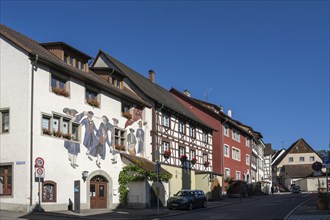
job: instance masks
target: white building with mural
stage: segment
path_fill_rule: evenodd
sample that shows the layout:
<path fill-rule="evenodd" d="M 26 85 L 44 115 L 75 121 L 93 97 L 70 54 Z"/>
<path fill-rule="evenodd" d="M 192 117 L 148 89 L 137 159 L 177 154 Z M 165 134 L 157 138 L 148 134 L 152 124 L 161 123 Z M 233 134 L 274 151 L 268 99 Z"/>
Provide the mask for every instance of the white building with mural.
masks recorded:
<path fill-rule="evenodd" d="M 3 25 L 0 25 L 0 49 L 1 53 L 0 80 L 0 113 L 1 119 L 0 142 L 0 201 L 1 209 L 29 211 L 38 204 L 38 183 L 35 177 L 35 162 L 38 157 L 43 159 L 44 176 L 40 185 L 40 195 L 41 207 L 47 211 L 54 210 L 101 208 L 115 208 L 119 203 L 118 176 L 122 168 L 130 162 L 120 155 L 125 154 L 148 161 L 152 160 L 151 138 L 150 133 L 152 126 L 152 106 L 140 98 L 130 90 L 124 75 L 119 71 L 107 68 L 91 70 L 87 65 L 91 57 L 63 42 L 39 43 Z M 147 205 L 149 201 L 147 191 L 140 200 Z"/>

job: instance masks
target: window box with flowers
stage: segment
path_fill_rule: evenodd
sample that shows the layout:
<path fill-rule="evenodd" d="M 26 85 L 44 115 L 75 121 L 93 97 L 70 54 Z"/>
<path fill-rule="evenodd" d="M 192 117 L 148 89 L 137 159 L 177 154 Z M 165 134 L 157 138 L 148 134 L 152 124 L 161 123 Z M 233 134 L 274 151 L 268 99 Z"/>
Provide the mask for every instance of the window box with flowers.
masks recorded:
<path fill-rule="evenodd" d="M 124 145 L 120 144 L 116 144 L 115 147 L 116 150 L 125 151 L 126 151 L 126 147 Z"/>
<path fill-rule="evenodd" d="M 72 139 L 72 135 L 70 134 L 63 134 L 62 137 L 68 140 L 71 140 Z"/>
<path fill-rule="evenodd" d="M 194 166 L 196 164 L 197 160 L 195 157 L 191 159 L 191 164 Z"/>
<path fill-rule="evenodd" d="M 166 160 L 170 158 L 171 154 L 171 151 L 170 150 L 166 150 L 166 152 L 165 150 L 163 155 Z"/>
<path fill-rule="evenodd" d="M 88 98 L 87 103 L 93 107 L 95 107 L 99 108 L 100 104 L 97 100 L 98 99 L 89 99 Z"/>
<path fill-rule="evenodd" d="M 205 161 L 203 165 L 205 166 L 206 169 L 210 164 L 210 162 L 209 161 Z"/>
<path fill-rule="evenodd" d="M 123 112 L 122 115 L 124 117 L 128 119 L 128 120 L 132 119 L 132 114 L 129 112 Z"/>
<path fill-rule="evenodd" d="M 55 131 L 54 129 L 53 134 L 55 137 L 62 137 L 62 132 L 60 131 Z"/>
<path fill-rule="evenodd" d="M 49 129 L 43 128 L 42 131 L 43 134 L 51 136 L 52 134 L 52 133 Z"/>
<path fill-rule="evenodd" d="M 64 89 L 57 87 L 53 87 L 52 90 L 52 92 L 58 95 L 66 97 L 69 97 L 69 92 Z"/>
<path fill-rule="evenodd" d="M 182 164 L 187 160 L 187 157 L 184 153 L 182 156 L 181 154 L 180 160 Z"/>

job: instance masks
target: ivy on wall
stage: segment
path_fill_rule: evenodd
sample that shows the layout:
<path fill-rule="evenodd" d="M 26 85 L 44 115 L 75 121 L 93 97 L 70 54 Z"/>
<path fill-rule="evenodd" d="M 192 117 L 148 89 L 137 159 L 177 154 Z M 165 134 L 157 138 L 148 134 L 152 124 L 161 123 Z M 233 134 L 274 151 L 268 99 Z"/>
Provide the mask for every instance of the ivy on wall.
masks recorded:
<path fill-rule="evenodd" d="M 147 180 L 145 179 L 152 181 L 157 181 L 157 173 L 156 173 L 152 171 L 147 171 L 144 169 L 134 164 L 130 164 L 125 167 L 122 170 L 119 175 L 119 184 L 120 202 L 123 206 L 127 204 L 127 198 L 129 190 L 128 188 L 128 184 L 132 182 L 137 182 Z M 171 175 L 166 173 L 160 173 L 159 177 L 159 181 L 168 182 L 171 177 Z"/>

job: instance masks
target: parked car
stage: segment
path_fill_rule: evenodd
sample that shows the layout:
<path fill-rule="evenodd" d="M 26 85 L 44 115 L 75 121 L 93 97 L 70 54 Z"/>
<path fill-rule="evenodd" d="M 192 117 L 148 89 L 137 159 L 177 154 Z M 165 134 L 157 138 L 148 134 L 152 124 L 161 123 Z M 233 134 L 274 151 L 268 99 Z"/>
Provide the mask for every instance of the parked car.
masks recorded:
<path fill-rule="evenodd" d="M 293 186 L 291 192 L 292 193 L 296 193 L 300 194 L 301 192 L 300 186 Z"/>
<path fill-rule="evenodd" d="M 167 200 L 167 207 L 170 209 L 184 209 L 191 210 L 198 207 L 206 207 L 207 205 L 207 199 L 203 191 L 201 190 L 181 190 L 175 194 Z"/>

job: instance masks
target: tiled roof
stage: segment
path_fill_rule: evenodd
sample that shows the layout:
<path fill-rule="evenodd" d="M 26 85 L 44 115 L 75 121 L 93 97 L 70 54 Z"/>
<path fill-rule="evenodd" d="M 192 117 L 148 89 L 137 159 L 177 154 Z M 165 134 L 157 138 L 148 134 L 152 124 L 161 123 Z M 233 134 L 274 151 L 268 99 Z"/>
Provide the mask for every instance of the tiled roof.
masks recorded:
<path fill-rule="evenodd" d="M 65 47 L 76 52 L 77 52 L 85 57 L 85 58 L 89 59 L 93 58 L 92 57 L 81 51 L 76 48 L 72 47 L 74 46 L 69 45 L 64 42 L 49 42 L 45 43 L 39 43 L 40 45 L 45 47 L 50 46 L 60 46 Z"/>
<path fill-rule="evenodd" d="M 140 157 L 131 155 L 126 153 L 120 153 L 120 155 L 124 158 L 125 158 L 132 163 L 140 167 L 145 170 L 150 172 L 151 171 L 155 172 L 156 170 L 156 163 L 145 158 Z M 160 173 L 168 174 L 172 176 L 173 175 L 164 169 L 162 167 L 160 170 Z"/>
<path fill-rule="evenodd" d="M 89 83 L 93 83 L 104 90 L 110 93 L 115 95 L 133 100 L 142 104 L 149 107 L 151 106 L 148 104 L 139 97 L 130 93 L 128 93 L 113 86 L 108 83 L 95 73 L 89 69 L 89 72 L 84 72 L 80 70 L 69 65 L 62 60 L 57 57 L 42 46 L 36 41 L 31 39 L 28 37 L 4 25 L 0 24 L 0 34 L 2 35 L 17 45 L 28 53 L 32 57 L 38 55 L 39 61 L 41 62 L 45 62 L 49 65 L 54 65 L 56 68 L 67 71 L 75 77 Z"/>
<path fill-rule="evenodd" d="M 283 166 L 285 174 L 292 178 L 303 178 L 308 176 L 312 174 L 313 173 L 312 164 L 303 164 L 299 165 L 285 165 Z"/>
<path fill-rule="evenodd" d="M 190 119 L 207 128 L 209 128 L 214 131 L 215 129 L 206 124 L 197 117 L 178 100 L 175 96 L 165 89 L 156 83 L 148 79 L 121 62 L 116 59 L 103 51 L 100 51 L 100 53 L 103 53 L 108 59 L 111 62 L 131 80 L 144 94 L 155 101 L 176 112 L 181 115 Z"/>

